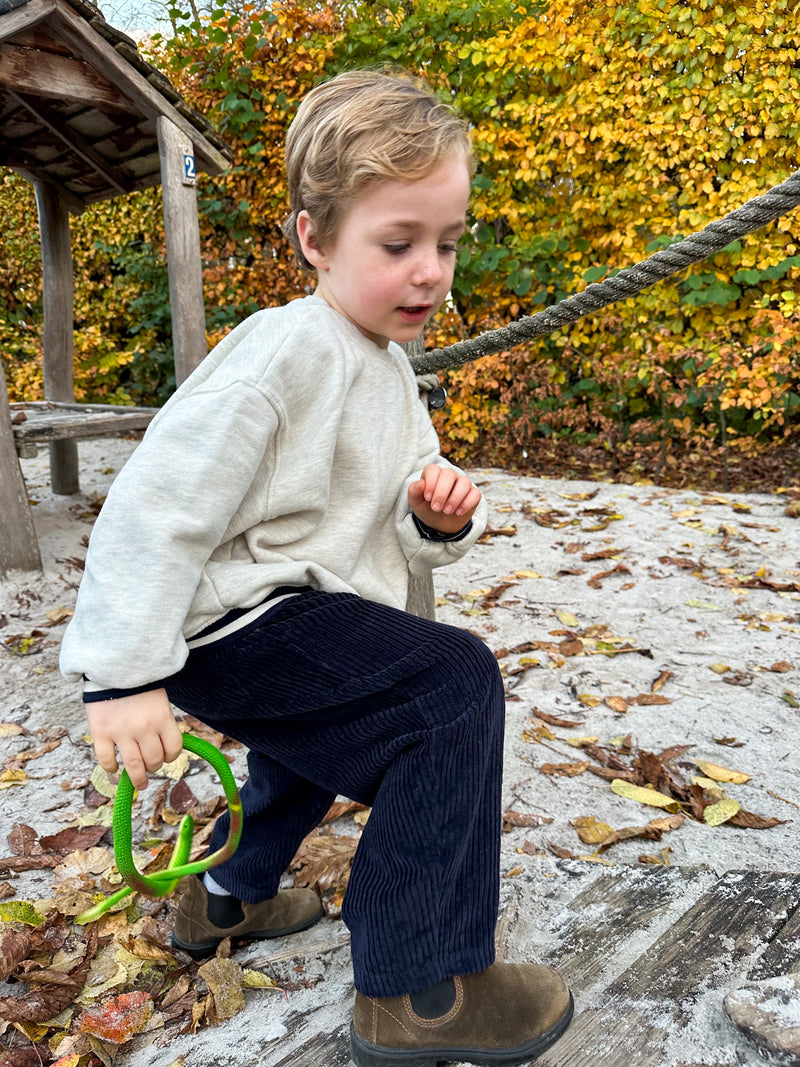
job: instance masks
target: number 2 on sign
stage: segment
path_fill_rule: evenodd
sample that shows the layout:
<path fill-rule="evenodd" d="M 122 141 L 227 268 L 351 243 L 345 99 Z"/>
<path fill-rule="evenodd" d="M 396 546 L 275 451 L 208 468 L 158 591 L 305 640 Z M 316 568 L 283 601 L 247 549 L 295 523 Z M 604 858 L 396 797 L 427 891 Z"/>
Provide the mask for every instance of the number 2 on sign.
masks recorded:
<path fill-rule="evenodd" d="M 194 185 L 196 177 L 194 156 L 191 148 L 185 148 L 183 154 L 183 184 L 190 185 Z"/>

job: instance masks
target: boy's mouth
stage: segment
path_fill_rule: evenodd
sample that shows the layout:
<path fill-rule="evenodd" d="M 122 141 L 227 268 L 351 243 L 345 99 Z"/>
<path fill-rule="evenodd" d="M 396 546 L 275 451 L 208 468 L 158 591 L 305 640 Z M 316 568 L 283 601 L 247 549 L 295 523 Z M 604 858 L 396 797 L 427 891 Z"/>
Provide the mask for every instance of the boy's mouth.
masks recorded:
<path fill-rule="evenodd" d="M 397 312 L 408 321 L 416 322 L 425 319 L 430 313 L 431 309 L 431 305 L 426 305 L 404 306 L 399 307 Z"/>

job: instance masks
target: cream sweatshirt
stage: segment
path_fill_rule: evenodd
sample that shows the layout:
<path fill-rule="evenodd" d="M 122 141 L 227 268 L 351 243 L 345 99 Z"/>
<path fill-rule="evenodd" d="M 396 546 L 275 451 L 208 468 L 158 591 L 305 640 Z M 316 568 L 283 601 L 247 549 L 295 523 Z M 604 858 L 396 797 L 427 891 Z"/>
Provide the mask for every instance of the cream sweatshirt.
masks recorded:
<path fill-rule="evenodd" d="M 75 611 L 62 642 L 61 669 L 69 680 L 87 679 L 90 689 L 119 691 L 147 687 L 181 669 L 188 655 L 187 640 L 236 609 L 255 608 L 278 586 L 296 586 L 353 593 L 400 609 L 405 607 L 409 573 L 421 574 L 463 555 L 486 526 L 486 504 L 482 501 L 469 533 L 459 541 L 433 542 L 420 534 L 407 503 L 407 488 L 428 463 L 446 464 L 406 355 L 397 344 L 381 350 L 317 296 L 312 296 L 252 315 L 229 334 L 170 398 L 113 484 L 93 531 Z"/>

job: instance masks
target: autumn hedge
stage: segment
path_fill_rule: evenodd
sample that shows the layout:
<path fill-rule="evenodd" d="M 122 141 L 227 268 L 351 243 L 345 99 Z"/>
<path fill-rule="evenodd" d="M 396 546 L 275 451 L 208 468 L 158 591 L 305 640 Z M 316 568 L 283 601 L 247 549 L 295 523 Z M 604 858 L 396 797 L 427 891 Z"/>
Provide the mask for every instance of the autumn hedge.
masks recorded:
<path fill-rule="evenodd" d="M 220 11 L 201 23 L 177 18 L 175 36 L 150 42 L 150 56 L 194 105 L 208 115 L 235 149 L 237 164 L 226 176 L 199 184 L 209 338 L 212 343 L 255 307 L 287 301 L 304 292 L 309 280 L 298 272 L 279 226 L 287 209 L 281 157 L 282 136 L 300 97 L 319 80 L 345 68 L 388 63 L 423 72 L 471 122 L 477 162 L 470 229 L 462 244 L 452 302 L 428 332 L 429 345 L 451 341 L 528 314 L 645 257 L 677 235 L 686 235 L 774 185 L 800 166 L 800 31 L 790 0 L 763 5 L 693 0 L 475 2 L 444 0 L 361 2 L 324 6 L 299 0 L 235 17 Z M 800 247 L 797 211 L 700 265 L 552 336 L 448 374 L 451 401 L 438 420 L 444 443 L 455 458 L 521 465 L 540 437 L 612 441 L 704 442 L 721 438 L 745 448 L 795 437 L 800 395 L 798 278 Z M 93 207 L 74 222 L 76 277 L 76 385 L 81 398 L 141 403 L 160 402 L 172 389 L 168 304 L 159 195 L 157 190 Z M 6 174 L 0 186 L 6 254 L 0 276 L 0 346 L 12 396 L 40 394 L 41 306 L 32 194 L 22 179 Z"/>

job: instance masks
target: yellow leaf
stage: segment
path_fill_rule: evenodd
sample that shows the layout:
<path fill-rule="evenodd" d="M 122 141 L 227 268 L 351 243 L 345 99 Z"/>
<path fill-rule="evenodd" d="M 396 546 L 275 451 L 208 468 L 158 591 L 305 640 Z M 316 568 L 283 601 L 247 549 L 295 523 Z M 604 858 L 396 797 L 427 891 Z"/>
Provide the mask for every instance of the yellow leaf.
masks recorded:
<path fill-rule="evenodd" d="M 613 827 L 604 822 L 598 821 L 594 815 L 582 816 L 571 820 L 571 824 L 575 829 L 581 841 L 586 844 L 601 844 L 614 833 Z"/>
<path fill-rule="evenodd" d="M 580 694 L 578 698 L 579 701 L 582 705 L 590 707 L 596 707 L 601 703 L 601 699 L 591 694 Z"/>
<path fill-rule="evenodd" d="M 572 747 L 581 748 L 588 744 L 596 744 L 599 740 L 599 736 L 581 736 L 579 737 L 573 737 L 561 738 Z"/>
<path fill-rule="evenodd" d="M 612 696 L 605 699 L 605 703 L 610 709 L 619 714 L 626 713 L 628 709 L 628 702 L 623 698 L 619 696 Z"/>
<path fill-rule="evenodd" d="M 23 785 L 27 783 L 28 779 L 25 771 L 21 770 L 8 769 L 0 772 L 0 789 L 6 789 L 16 785 Z"/>
<path fill-rule="evenodd" d="M 695 760 L 695 765 L 709 778 L 717 782 L 729 782 L 735 784 L 742 784 L 748 781 L 750 776 L 744 772 L 734 770 L 723 767 L 712 762 L 701 760 Z"/>
<path fill-rule="evenodd" d="M 711 826 L 717 826 L 727 821 L 739 812 L 740 806 L 738 801 L 731 799 L 724 799 L 705 808 L 703 814 L 704 821 Z"/>
<path fill-rule="evenodd" d="M 29 902 L 23 901 L 15 901 L 0 904 L 0 919 L 4 922 L 18 922 L 35 927 L 41 925 L 45 920 L 45 916 L 41 915 Z"/>
<path fill-rule="evenodd" d="M 243 972 L 242 984 L 243 988 L 257 989 L 270 988 L 277 988 L 277 982 L 262 972 L 253 969 L 245 968 Z"/>
<path fill-rule="evenodd" d="M 515 577 L 520 578 L 538 579 L 542 577 L 542 575 L 532 570 L 521 570 L 513 572 Z"/>
<path fill-rule="evenodd" d="M 620 779 L 614 779 L 611 784 L 612 791 L 619 796 L 644 804 L 663 808 L 673 813 L 678 813 L 681 809 L 681 805 L 672 797 L 668 796 L 653 789 L 638 786 Z"/>
<path fill-rule="evenodd" d="M 714 672 L 721 675 L 731 671 L 732 668 L 728 665 L 721 663 L 718 663 L 710 665 L 710 669 Z"/>
<path fill-rule="evenodd" d="M 555 613 L 562 624 L 570 629 L 576 628 L 579 624 L 579 620 L 574 614 L 560 610 Z"/>

